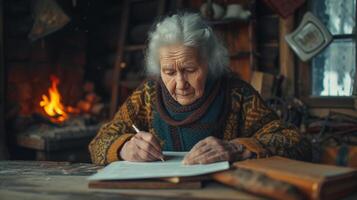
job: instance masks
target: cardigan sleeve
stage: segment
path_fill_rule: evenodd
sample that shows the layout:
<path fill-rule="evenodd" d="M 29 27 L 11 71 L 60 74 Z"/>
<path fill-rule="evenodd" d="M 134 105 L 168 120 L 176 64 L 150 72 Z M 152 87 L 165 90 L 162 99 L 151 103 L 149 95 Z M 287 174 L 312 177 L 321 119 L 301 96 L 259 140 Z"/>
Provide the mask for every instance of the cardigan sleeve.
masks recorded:
<path fill-rule="evenodd" d="M 311 160 L 311 145 L 308 140 L 302 137 L 297 128 L 292 125 L 282 122 L 273 110 L 269 109 L 266 105 L 264 101 L 257 92 L 249 85 L 243 89 L 243 97 L 241 115 L 243 124 L 241 130 L 241 134 L 247 137 L 238 139 L 238 141 L 250 151 L 256 154 L 257 157 L 265 157 L 277 155 L 300 160 Z"/>
<path fill-rule="evenodd" d="M 92 162 L 96 164 L 104 165 L 120 159 L 119 152 L 124 143 L 130 139 L 135 134 L 135 130 L 131 127 L 133 123 L 144 130 L 147 126 L 146 114 L 145 103 L 145 95 L 147 87 L 147 83 L 144 83 L 136 89 L 132 94 L 123 104 L 117 112 L 112 120 L 102 125 L 98 133 L 90 143 L 88 148 L 91 156 Z"/>

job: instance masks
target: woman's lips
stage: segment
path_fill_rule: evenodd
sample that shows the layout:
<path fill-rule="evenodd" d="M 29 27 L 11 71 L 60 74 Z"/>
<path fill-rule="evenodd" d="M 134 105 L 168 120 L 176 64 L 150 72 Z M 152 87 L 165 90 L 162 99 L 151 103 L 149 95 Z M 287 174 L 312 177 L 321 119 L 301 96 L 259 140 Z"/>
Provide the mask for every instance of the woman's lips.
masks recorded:
<path fill-rule="evenodd" d="M 176 96 L 186 97 L 191 95 L 194 93 L 190 92 L 183 92 L 177 93 L 176 91 L 175 95 L 176 93 Z"/>

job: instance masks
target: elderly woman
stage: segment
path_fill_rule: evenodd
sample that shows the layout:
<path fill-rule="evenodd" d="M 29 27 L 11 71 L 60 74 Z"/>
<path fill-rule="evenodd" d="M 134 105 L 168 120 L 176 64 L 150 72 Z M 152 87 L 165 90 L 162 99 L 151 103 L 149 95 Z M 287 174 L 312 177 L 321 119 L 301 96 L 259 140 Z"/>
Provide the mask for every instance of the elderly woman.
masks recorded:
<path fill-rule="evenodd" d="M 96 137 L 91 141 L 89 148 L 93 162 L 99 164 L 106 164 L 118 160 L 136 161 L 140 162 L 160 160 L 163 156 L 161 151 L 190 151 L 186 155 L 183 162 L 187 164 L 200 164 L 221 161 L 233 161 L 278 155 L 296 159 L 309 159 L 310 147 L 294 127 L 284 125 L 273 111 L 266 107 L 261 97 L 251 86 L 230 73 L 228 65 L 229 58 L 226 48 L 222 46 L 209 26 L 196 14 L 184 13 L 168 17 L 156 24 L 149 36 L 149 43 L 146 58 L 146 70 L 149 75 L 154 78 L 147 80 L 139 87 L 132 94 L 120 108 L 113 120 L 102 126 Z M 132 124 L 141 129 L 138 133 L 133 129 Z"/>

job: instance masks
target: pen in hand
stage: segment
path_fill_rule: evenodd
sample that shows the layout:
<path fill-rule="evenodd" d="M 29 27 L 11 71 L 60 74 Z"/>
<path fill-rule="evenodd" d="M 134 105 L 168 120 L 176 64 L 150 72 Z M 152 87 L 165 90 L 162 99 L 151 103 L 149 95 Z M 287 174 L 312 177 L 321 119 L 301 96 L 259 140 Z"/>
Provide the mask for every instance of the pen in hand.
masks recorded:
<path fill-rule="evenodd" d="M 137 133 L 141 131 L 133 124 L 132 125 L 133 128 Z M 163 157 L 160 157 L 161 161 L 164 162 L 164 161 Z"/>

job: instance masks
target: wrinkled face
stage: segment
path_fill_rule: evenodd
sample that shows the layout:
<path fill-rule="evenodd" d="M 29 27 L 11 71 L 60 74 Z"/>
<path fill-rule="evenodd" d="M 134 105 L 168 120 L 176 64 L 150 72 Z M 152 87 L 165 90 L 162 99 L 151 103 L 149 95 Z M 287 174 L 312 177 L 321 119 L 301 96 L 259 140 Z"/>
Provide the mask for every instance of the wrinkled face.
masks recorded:
<path fill-rule="evenodd" d="M 187 105 L 191 104 L 202 96 L 204 92 L 205 83 L 207 75 L 208 69 L 207 65 L 200 62 L 198 51 L 196 48 L 189 47 L 178 44 L 172 45 L 164 46 L 159 49 L 161 72 L 161 76 L 164 83 L 170 94 L 179 104 L 183 105 Z"/>

